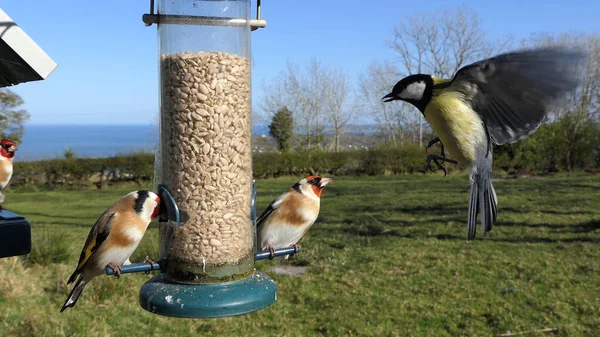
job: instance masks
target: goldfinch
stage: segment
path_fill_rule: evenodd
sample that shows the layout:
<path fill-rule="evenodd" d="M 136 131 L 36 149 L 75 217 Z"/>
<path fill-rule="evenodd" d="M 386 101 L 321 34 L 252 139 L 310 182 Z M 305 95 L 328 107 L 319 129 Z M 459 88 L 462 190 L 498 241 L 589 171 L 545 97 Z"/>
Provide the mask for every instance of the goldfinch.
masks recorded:
<path fill-rule="evenodd" d="M 13 159 L 17 150 L 16 144 L 10 140 L 4 139 L 0 141 L 0 203 L 3 203 L 6 197 L 1 193 L 8 184 L 12 176 L 13 170 Z M 0 210 L 3 208 L 0 204 Z"/>
<path fill-rule="evenodd" d="M 392 92 L 382 98 L 385 102 L 400 100 L 410 103 L 420 110 L 438 137 L 431 141 L 428 147 L 438 140 L 453 159 L 446 158 L 443 149 L 441 155 L 431 154 L 427 156 L 427 168 L 431 168 L 431 160 L 443 170 L 441 163 L 447 162 L 471 168 L 470 179 L 471 185 L 468 216 L 468 241 L 475 238 L 477 216 L 480 212 L 483 235 L 490 231 L 497 218 L 497 197 L 491 181 L 492 163 L 492 144 L 499 145 L 516 142 L 534 133 L 547 118 L 550 111 L 560 99 L 575 91 L 582 79 L 581 71 L 586 54 L 557 47 L 544 47 L 507 53 L 479 61 L 461 68 L 450 81 L 425 74 L 410 75 L 399 81 L 393 88 Z"/>
<path fill-rule="evenodd" d="M 322 178 L 318 176 L 308 176 L 292 186 L 287 192 L 281 195 L 267 206 L 265 210 L 257 220 L 257 245 L 263 250 L 270 250 L 272 260 L 274 250 L 293 246 L 297 250 L 299 246 L 297 244 L 314 223 L 319 215 L 320 207 L 320 200 L 324 187 L 333 180 L 330 178 Z M 283 258 L 287 259 L 290 255 L 287 255 Z"/>
<path fill-rule="evenodd" d="M 89 233 L 80 256 L 77 267 L 66 284 L 70 284 L 78 278 L 60 312 L 63 312 L 66 308 L 74 306 L 86 285 L 95 277 L 104 274 L 107 267 L 113 268 L 115 277 L 120 277 L 120 268 L 130 257 L 140 243 L 151 220 L 158 215 L 160 199 L 156 193 L 145 190 L 138 190 L 124 196 L 105 211 L 96 222 Z"/>

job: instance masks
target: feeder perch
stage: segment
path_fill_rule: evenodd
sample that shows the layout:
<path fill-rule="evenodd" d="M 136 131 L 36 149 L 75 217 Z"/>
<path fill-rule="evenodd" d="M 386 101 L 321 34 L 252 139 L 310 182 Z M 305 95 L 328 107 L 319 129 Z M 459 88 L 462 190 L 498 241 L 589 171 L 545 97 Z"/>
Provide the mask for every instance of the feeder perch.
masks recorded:
<path fill-rule="evenodd" d="M 255 190 L 252 178 L 252 156 L 250 31 L 267 25 L 260 17 L 260 0 L 257 4 L 257 19 L 250 20 L 251 0 L 158 0 L 158 12 L 154 15 L 154 1 L 150 0 L 150 13 L 141 17 L 147 26 L 156 24 L 158 32 L 160 81 L 160 144 L 155 159 L 155 188 L 162 200 L 159 218 L 159 261 L 154 267 L 149 263 L 123 266 L 122 273 L 161 269 L 161 273 L 150 280 L 140 289 L 140 304 L 144 309 L 161 315 L 179 317 L 217 317 L 237 315 L 265 308 L 276 300 L 276 285 L 268 276 L 254 269 L 256 253 L 254 198 Z"/>

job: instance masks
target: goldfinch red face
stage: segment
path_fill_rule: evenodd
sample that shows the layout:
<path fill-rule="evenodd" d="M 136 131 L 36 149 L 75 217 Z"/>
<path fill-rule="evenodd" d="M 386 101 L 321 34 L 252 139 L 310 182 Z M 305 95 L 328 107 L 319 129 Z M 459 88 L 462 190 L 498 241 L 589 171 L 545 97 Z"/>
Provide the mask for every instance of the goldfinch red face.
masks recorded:
<path fill-rule="evenodd" d="M 0 141 L 0 154 L 2 157 L 9 158 L 13 158 L 17 149 L 16 144 L 12 141 L 4 139 Z"/>
<path fill-rule="evenodd" d="M 326 185 L 333 181 L 331 178 L 322 178 L 318 176 L 308 176 L 308 177 L 299 181 L 300 188 L 304 194 L 309 194 L 313 193 L 319 198 L 320 198 L 323 190 Z"/>

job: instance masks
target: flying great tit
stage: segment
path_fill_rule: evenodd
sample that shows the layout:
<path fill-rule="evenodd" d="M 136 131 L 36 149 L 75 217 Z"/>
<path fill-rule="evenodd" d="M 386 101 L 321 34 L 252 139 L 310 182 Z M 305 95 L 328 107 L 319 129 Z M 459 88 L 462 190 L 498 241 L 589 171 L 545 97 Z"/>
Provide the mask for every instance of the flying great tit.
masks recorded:
<path fill-rule="evenodd" d="M 405 77 L 394 86 L 392 92 L 381 98 L 385 102 L 400 100 L 410 103 L 419 109 L 438 137 L 434 138 L 427 146 L 441 141 L 442 155 L 428 154 L 426 167 L 430 170 L 432 161 L 443 170 L 441 163 L 447 162 L 470 168 L 470 179 L 471 185 L 468 216 L 468 241 L 476 238 L 476 216 L 480 213 L 483 236 L 492 229 L 497 217 L 497 197 L 491 181 L 492 161 L 492 144 L 499 145 L 516 142 L 534 133 L 547 118 L 549 112 L 560 98 L 575 91 L 581 81 L 581 67 L 587 56 L 583 52 L 555 47 L 542 47 L 507 53 L 479 61 L 459 69 L 451 80 L 438 78 L 427 74 L 416 74 Z M 445 158 L 444 147 L 448 150 L 453 159 Z"/>

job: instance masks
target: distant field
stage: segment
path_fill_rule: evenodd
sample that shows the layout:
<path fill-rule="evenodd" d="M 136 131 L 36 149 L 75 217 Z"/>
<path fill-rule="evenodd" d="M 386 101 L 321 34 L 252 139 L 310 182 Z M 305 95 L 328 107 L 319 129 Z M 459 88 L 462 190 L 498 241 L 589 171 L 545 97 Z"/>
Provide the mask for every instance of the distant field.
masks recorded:
<path fill-rule="evenodd" d="M 69 291 L 66 284 L 90 227 L 105 208 L 119 197 L 134 189 L 134 185 L 106 190 L 60 191 L 17 190 L 7 195 L 6 208 L 26 216 L 32 224 L 34 251 L 28 259 L 14 258 L 0 260 L 0 336 L 356 336 L 497 336 L 508 333 L 553 328 L 557 330 L 540 334 L 531 333 L 524 335 L 592 336 L 600 333 L 600 176 L 580 175 L 494 181 L 499 200 L 499 222 L 483 241 L 478 227 L 477 241 L 466 243 L 466 222 L 469 185 L 466 176 L 429 176 L 338 178 L 323 193 L 321 218 L 301 243 L 302 252 L 285 263 L 312 267 L 306 274 L 295 276 L 278 275 L 269 271 L 280 261 L 257 262 L 257 268 L 271 274 L 278 286 L 278 301 L 266 309 L 242 316 L 218 319 L 179 319 L 163 317 L 146 312 L 138 304 L 138 291 L 149 275 L 124 275 L 119 279 L 100 277 L 91 282 L 74 308 L 58 313 Z M 295 177 L 258 181 L 259 211 L 294 182 Z M 146 254 L 157 256 L 157 230 L 154 222 L 132 260 L 140 262 Z"/>

